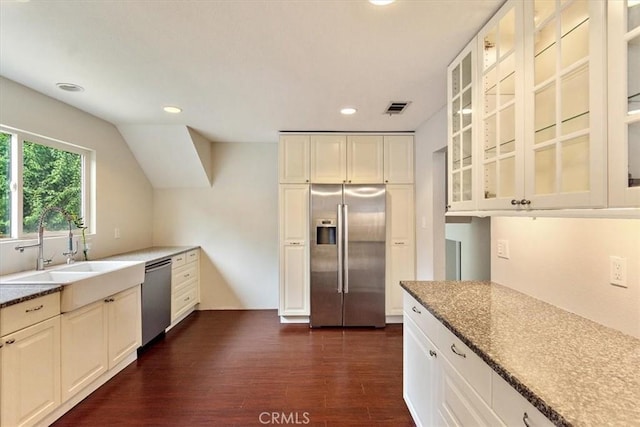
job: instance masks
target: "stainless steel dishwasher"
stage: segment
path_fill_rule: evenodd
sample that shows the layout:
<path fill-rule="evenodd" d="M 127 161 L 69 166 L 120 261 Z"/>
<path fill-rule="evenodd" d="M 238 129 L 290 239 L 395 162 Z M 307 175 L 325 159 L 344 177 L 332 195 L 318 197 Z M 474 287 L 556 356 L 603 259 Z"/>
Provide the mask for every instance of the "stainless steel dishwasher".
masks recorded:
<path fill-rule="evenodd" d="M 159 335 L 164 334 L 166 328 L 170 325 L 171 319 L 171 258 L 166 258 L 147 263 L 145 267 L 145 280 L 141 287 L 142 327 L 142 346 L 146 345 Z"/>

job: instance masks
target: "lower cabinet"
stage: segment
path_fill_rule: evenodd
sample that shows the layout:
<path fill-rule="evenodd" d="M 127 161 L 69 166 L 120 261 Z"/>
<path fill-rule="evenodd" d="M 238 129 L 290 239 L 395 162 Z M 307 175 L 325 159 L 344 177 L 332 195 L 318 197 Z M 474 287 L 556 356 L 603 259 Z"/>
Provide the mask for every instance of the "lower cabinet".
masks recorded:
<path fill-rule="evenodd" d="M 405 291 L 404 301 L 403 396 L 417 426 L 494 426 L 498 425 L 517 426 L 552 426 L 553 424 L 445 327 L 418 302 Z"/>
<path fill-rule="evenodd" d="M 108 370 L 114 367 L 139 347 L 141 342 L 140 286 L 132 288 L 68 313 L 62 314 L 61 336 L 62 346 L 62 402 L 66 401 L 95 380 Z"/>
<path fill-rule="evenodd" d="M 172 299 L 171 304 L 171 323 L 181 320 L 182 316 L 188 313 L 200 302 L 199 281 L 199 249 L 195 249 L 185 253 L 179 254 L 172 258 L 172 269 L 171 292 Z"/>
<path fill-rule="evenodd" d="M 2 337 L 2 346 L 0 354 L 2 371 L 1 380 L 1 426 L 18 426 L 33 425 L 57 408 L 61 401 L 60 392 L 60 359 L 61 355 L 60 336 L 60 315 L 56 316 Z"/>

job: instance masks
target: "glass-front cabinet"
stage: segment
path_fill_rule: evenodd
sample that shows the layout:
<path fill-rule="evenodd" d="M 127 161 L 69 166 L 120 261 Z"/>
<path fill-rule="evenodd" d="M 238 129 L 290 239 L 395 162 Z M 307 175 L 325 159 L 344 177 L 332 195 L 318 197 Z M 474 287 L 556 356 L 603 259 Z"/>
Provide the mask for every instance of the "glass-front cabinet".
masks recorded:
<path fill-rule="evenodd" d="M 481 132 L 477 142 L 481 149 L 477 155 L 479 160 L 481 176 L 478 180 L 481 187 L 478 205 L 479 209 L 509 209 L 515 207 L 517 202 L 524 198 L 523 113 L 523 45 L 522 40 L 523 18 L 522 13 L 523 1 L 512 1 L 505 4 L 480 32 L 478 36 L 479 68 L 480 102 Z"/>
<path fill-rule="evenodd" d="M 617 207 L 640 207 L 640 0 L 617 0 L 608 2 L 608 50 L 610 66 L 609 73 L 609 205 Z"/>
<path fill-rule="evenodd" d="M 606 205 L 606 77 L 604 20 L 606 3 L 601 1 L 573 0 L 536 0 L 524 3 L 525 101 L 525 196 L 518 202 L 523 208 L 540 209 L 570 207 L 602 207 Z"/>
<path fill-rule="evenodd" d="M 475 209 L 474 192 L 474 128 L 473 117 L 474 113 L 475 99 L 476 43 L 475 39 L 461 52 L 448 68 L 448 168 L 449 172 L 448 193 L 448 208 L 452 210 L 468 210 Z"/>

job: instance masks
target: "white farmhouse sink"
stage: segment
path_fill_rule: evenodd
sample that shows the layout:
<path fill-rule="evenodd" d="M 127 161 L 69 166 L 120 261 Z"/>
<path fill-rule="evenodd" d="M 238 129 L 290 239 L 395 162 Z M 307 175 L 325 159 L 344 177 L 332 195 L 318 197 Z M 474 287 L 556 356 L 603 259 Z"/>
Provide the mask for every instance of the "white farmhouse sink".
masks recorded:
<path fill-rule="evenodd" d="M 145 262 L 131 261 L 88 261 L 52 268 L 52 270 L 32 272 L 3 280 L 1 283 L 19 285 L 62 284 L 63 288 L 61 295 L 61 312 L 68 312 L 137 285 L 143 283 L 145 272 Z"/>

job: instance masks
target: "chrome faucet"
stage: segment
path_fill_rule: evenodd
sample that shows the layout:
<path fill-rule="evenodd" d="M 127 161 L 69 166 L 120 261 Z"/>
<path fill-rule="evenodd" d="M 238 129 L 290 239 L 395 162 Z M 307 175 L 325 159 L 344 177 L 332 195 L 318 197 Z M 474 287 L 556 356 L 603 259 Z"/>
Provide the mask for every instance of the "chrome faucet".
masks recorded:
<path fill-rule="evenodd" d="M 44 270 L 44 266 L 49 264 L 53 259 L 44 260 L 44 252 L 43 248 L 44 238 L 44 222 L 46 214 L 53 210 L 61 213 L 69 223 L 68 250 L 62 254 L 67 256 L 67 263 L 73 263 L 73 256 L 78 252 L 73 247 L 72 218 L 70 214 L 63 209 L 56 206 L 49 206 L 44 209 L 39 218 L 38 223 L 38 243 L 29 245 L 20 245 L 15 247 L 15 249 L 23 253 L 25 248 L 38 247 L 38 257 L 36 263 L 36 270 Z"/>

